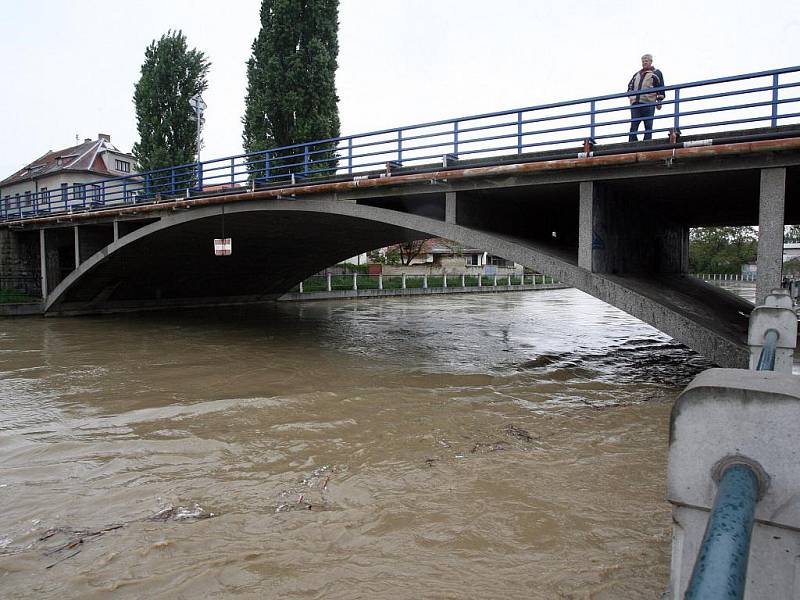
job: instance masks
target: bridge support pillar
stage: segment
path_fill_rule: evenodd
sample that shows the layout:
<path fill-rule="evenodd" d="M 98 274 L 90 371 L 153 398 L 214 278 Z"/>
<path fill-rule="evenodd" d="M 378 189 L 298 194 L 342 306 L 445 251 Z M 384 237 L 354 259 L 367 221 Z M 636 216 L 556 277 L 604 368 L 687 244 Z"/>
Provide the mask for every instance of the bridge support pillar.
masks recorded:
<path fill-rule="evenodd" d="M 40 229 L 40 266 L 42 281 L 42 297 L 45 298 L 62 280 L 66 274 L 75 269 L 78 265 L 76 261 L 79 253 L 76 244 L 77 234 L 72 227 L 64 228 Z"/>
<path fill-rule="evenodd" d="M 595 202 L 597 201 L 598 187 L 595 182 L 589 181 L 580 183 L 579 216 L 578 253 L 578 266 L 591 272 L 592 268 L 592 258 L 593 254 L 592 241 L 593 219 Z"/>
<path fill-rule="evenodd" d="M 762 305 L 772 289 L 781 286 L 783 259 L 784 216 L 786 185 L 786 168 L 771 168 L 761 170 L 759 209 L 759 225 L 757 259 L 756 306 Z"/>
<path fill-rule="evenodd" d="M 76 268 L 81 264 L 80 241 L 79 228 L 76 224 L 73 228 L 74 238 L 74 254 L 75 252 L 74 263 Z"/>
<path fill-rule="evenodd" d="M 46 229 L 40 229 L 39 232 L 40 258 L 41 292 L 42 298 L 46 298 L 49 291 L 48 285 L 47 268 L 46 237 Z"/>
<path fill-rule="evenodd" d="M 455 224 L 457 221 L 457 196 L 456 192 L 446 192 L 445 197 L 445 222 Z"/>
<path fill-rule="evenodd" d="M 633 196 L 614 189 L 606 184 L 591 181 L 580 183 L 578 247 L 578 266 L 591 272 L 615 274 L 634 273 L 672 274 L 688 272 L 688 226 L 668 222 L 659 214 L 654 214 L 645 197 Z"/>

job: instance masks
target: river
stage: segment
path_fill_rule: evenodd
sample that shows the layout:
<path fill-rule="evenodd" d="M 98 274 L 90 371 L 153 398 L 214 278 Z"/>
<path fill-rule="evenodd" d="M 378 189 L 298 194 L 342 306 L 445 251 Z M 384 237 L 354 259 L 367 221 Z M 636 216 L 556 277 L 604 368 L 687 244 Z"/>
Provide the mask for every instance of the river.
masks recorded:
<path fill-rule="evenodd" d="M 697 355 L 639 321 L 574 289 L 530 292 L 278 304 L 259 307 L 62 319 L 3 320 L 0 337 L 0 595 L 4 598 L 375 598 L 657 599 L 668 581 L 671 538 L 670 508 L 664 498 L 669 411 L 679 391 L 707 364 Z"/>

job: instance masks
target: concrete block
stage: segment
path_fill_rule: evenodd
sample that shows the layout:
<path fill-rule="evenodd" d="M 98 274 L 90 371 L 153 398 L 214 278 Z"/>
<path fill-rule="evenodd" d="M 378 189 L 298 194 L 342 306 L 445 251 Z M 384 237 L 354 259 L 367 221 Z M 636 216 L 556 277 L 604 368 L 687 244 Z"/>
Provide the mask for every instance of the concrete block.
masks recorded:
<path fill-rule="evenodd" d="M 776 289 L 766 297 L 764 305 L 756 307 L 751 313 L 748 334 L 748 344 L 750 348 L 750 369 L 756 369 L 763 346 L 766 333 L 772 329 L 778 332 L 778 338 L 776 346 L 774 371 L 791 374 L 793 366 L 793 357 L 797 342 L 798 322 L 788 290 Z"/>
<path fill-rule="evenodd" d="M 768 485 L 764 496 L 757 505 L 749 561 L 745 599 L 800 598 L 800 579 L 794 575 L 800 564 L 800 454 L 800 378 L 782 373 L 731 369 L 712 369 L 701 373 L 686 389 L 673 406 L 670 438 L 667 499 L 673 504 L 673 541 L 671 579 L 667 598 L 683 598 L 702 540 L 709 512 L 717 492 L 712 473 L 719 461 L 733 457 L 744 457 L 759 464 L 768 475 Z"/>

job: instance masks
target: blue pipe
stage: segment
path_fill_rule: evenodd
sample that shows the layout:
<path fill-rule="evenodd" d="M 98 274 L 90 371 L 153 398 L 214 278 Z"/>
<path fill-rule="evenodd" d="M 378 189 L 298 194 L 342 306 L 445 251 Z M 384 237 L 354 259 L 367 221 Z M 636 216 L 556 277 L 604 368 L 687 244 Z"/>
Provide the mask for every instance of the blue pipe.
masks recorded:
<path fill-rule="evenodd" d="M 741 600 L 744 596 L 752 530 L 754 522 L 755 509 L 759 493 L 758 477 L 749 465 L 738 463 L 726 468 L 720 480 L 718 490 L 698 555 L 685 596 L 685 600 Z"/>
<path fill-rule="evenodd" d="M 757 371 L 774 370 L 777 343 L 779 336 L 778 332 L 774 329 L 770 329 L 765 333 L 764 342 L 757 366 Z"/>

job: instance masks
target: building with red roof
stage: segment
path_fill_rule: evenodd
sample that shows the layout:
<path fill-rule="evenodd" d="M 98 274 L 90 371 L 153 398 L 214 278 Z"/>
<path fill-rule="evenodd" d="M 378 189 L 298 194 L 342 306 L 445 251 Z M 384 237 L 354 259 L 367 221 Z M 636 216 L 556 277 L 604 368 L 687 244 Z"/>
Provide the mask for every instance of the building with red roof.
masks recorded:
<path fill-rule="evenodd" d="M 0 182 L 0 198 L 6 209 L 13 207 L 25 209 L 34 205 L 45 206 L 58 197 L 60 201 L 73 203 L 85 197 L 85 185 L 121 176 L 135 175 L 135 159 L 132 155 L 121 151 L 111 144 L 111 137 L 106 134 L 98 134 L 97 140 L 87 139 L 81 144 L 55 151 L 50 151 L 22 168 Z"/>

